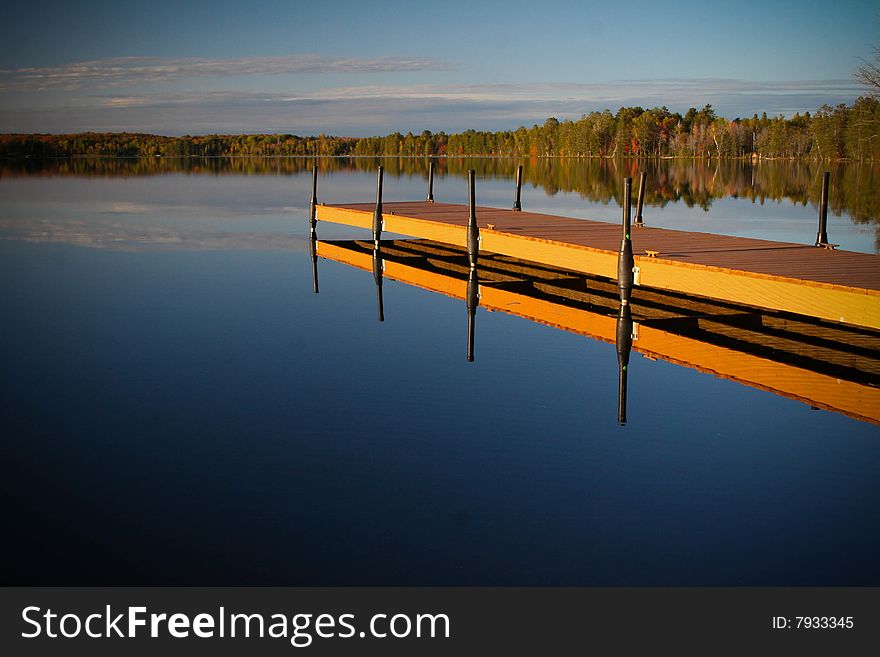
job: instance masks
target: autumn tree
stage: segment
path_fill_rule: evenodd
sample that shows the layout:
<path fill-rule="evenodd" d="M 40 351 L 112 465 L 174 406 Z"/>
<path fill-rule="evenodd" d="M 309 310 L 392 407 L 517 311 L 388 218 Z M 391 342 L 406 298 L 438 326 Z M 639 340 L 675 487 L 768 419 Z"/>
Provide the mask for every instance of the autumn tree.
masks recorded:
<path fill-rule="evenodd" d="M 875 96 L 880 95 L 880 47 L 874 48 L 874 63 L 863 60 L 863 64 L 858 67 L 854 75 L 857 81 L 866 86 L 870 95 Z"/>

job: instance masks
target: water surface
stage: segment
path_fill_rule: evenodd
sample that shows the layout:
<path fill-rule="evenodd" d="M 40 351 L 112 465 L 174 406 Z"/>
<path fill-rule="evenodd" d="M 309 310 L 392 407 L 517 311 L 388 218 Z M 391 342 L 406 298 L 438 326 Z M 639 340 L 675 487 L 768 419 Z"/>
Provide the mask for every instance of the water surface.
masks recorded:
<path fill-rule="evenodd" d="M 376 322 L 374 278 L 368 273 L 329 261 L 320 262 L 321 294 L 313 295 L 306 223 L 311 161 L 225 162 L 65 162 L 4 168 L 0 184 L 0 346 L 9 556 L 4 579 L 7 584 L 469 584 L 878 585 L 880 432 L 874 425 L 678 365 L 633 355 L 630 366 L 628 423 L 617 425 L 617 357 L 614 345 L 480 308 L 477 359 L 465 361 L 463 302 L 390 280 L 384 286 L 385 322 Z M 669 188 L 690 191 L 649 198 L 645 218 L 652 225 L 812 243 L 815 238 L 815 170 L 718 168 L 681 164 L 664 171 Z M 530 163 L 523 203 L 528 210 L 618 221 L 617 169 L 557 161 Z M 466 168 L 478 168 L 478 203 L 508 207 L 515 163 L 467 160 L 445 163 L 435 182 L 435 199 L 463 203 Z M 872 186 L 851 183 L 861 194 L 846 196 L 843 181 L 828 224 L 831 239 L 854 251 L 877 252 Z M 327 203 L 373 199 L 375 161 L 323 161 L 318 194 Z M 410 200 L 424 197 L 423 161 L 386 161 L 386 199 Z M 364 238 L 365 232 L 319 223 L 323 239 Z M 835 170 L 834 181 L 875 180 L 876 169 Z M 755 195 L 736 186 L 748 173 L 764 181 Z"/>

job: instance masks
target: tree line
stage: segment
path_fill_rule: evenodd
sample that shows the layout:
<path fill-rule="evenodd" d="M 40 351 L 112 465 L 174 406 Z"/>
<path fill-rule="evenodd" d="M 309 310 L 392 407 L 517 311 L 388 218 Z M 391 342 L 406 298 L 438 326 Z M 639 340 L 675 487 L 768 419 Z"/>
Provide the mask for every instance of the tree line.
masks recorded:
<path fill-rule="evenodd" d="M 351 154 L 356 138 L 320 136 L 314 137 L 301 137 L 289 134 L 217 135 L 172 137 L 140 133 L 89 133 L 74 134 L 0 134 L 0 157 L 10 158 L 23 157 L 222 157 L 249 156 L 271 157 L 282 156 L 337 156 Z"/>
<path fill-rule="evenodd" d="M 67 135 L 0 135 L 0 157 L 60 157 L 83 156 L 125 157 L 310 156 L 390 156 L 413 157 L 436 156 L 575 157 L 700 158 L 751 158 L 880 161 L 880 99 L 863 96 L 850 105 L 824 106 L 814 113 L 795 114 L 791 118 L 758 116 L 730 120 L 717 115 L 711 104 L 682 114 L 661 108 L 621 107 L 615 115 L 609 110 L 587 114 L 576 120 L 547 119 L 543 124 L 497 132 L 469 130 L 453 134 L 424 130 L 419 134 L 394 132 L 390 135 L 361 138 L 327 136 L 267 135 L 218 135 L 174 137 L 129 133 L 91 133 Z"/>

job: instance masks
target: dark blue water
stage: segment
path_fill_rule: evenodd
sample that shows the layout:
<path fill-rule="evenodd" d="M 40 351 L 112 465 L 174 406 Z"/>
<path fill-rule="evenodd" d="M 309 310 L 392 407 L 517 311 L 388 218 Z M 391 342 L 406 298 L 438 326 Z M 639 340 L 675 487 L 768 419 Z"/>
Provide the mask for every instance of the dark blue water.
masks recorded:
<path fill-rule="evenodd" d="M 385 281 L 385 323 L 377 323 L 372 275 L 328 261 L 320 262 L 321 294 L 313 295 L 303 216 L 284 225 L 280 209 L 248 229 L 283 240 L 283 248 L 87 248 L 70 242 L 0 241 L 0 366 L 6 584 L 246 584 L 879 585 L 880 430 L 875 426 L 674 365 L 633 355 L 629 377 L 629 423 L 617 426 L 617 359 L 614 346 L 509 316 L 478 309 L 477 360 L 466 362 L 465 303 L 391 281 Z M 257 187 L 290 182 L 251 177 Z"/>

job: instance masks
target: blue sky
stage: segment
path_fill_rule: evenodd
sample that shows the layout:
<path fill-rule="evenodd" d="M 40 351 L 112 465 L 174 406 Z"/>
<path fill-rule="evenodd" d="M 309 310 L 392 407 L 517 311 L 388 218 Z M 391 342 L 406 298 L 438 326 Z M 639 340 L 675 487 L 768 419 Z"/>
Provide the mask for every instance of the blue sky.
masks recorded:
<path fill-rule="evenodd" d="M 165 134 L 202 134 L 218 132 L 279 132 L 360 136 L 394 131 L 503 129 L 543 122 L 546 117 L 575 118 L 590 111 L 629 105 L 665 105 L 679 111 L 709 103 L 727 117 L 814 111 L 823 103 L 850 102 L 862 93 L 851 72 L 880 45 L 880 8 L 873 2 L 814 3 L 781 1 L 723 3 L 691 0 L 660 2 L 465 2 L 404 2 L 184 1 L 47 2 L 36 0 L 4 8 L 4 38 L 0 44 L 0 132 L 142 131 Z"/>

